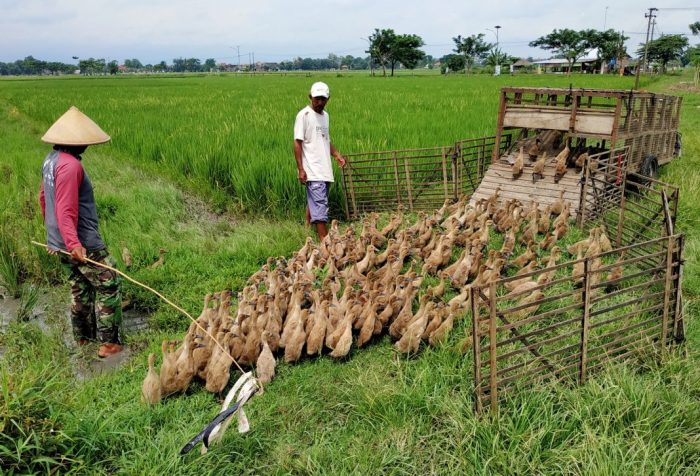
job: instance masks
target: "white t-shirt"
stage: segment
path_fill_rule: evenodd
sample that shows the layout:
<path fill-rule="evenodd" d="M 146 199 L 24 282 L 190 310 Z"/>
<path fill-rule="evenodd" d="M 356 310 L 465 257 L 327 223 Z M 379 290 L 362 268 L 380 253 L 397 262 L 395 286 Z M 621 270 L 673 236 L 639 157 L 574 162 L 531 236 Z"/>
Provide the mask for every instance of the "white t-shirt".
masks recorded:
<path fill-rule="evenodd" d="M 330 150 L 329 116 L 325 111 L 321 114 L 316 113 L 310 106 L 307 106 L 297 114 L 294 127 L 294 140 L 302 140 L 302 164 L 307 176 L 307 181 L 317 181 L 334 182 L 333 175 Z"/>

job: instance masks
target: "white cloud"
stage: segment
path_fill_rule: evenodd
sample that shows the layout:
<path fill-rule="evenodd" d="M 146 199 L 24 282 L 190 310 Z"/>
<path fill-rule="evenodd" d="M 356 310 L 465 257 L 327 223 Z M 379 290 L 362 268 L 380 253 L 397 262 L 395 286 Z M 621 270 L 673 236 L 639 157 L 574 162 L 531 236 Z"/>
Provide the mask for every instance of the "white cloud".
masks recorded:
<path fill-rule="evenodd" d="M 495 42 L 494 25 L 500 25 L 499 38 L 502 48 L 513 55 L 547 56 L 547 52 L 529 47 L 528 42 L 557 28 L 612 28 L 624 31 L 629 36 L 628 47 L 632 51 L 644 40 L 646 7 L 632 0 L 622 0 L 605 8 L 609 1 L 535 0 L 528 2 L 493 0 L 477 3 L 452 0 L 419 1 L 415 0 L 351 0 L 309 1 L 257 0 L 259 1 L 193 0 L 0 0 L 0 32 L 0 61 L 11 61 L 31 54 L 41 59 L 67 61 L 74 55 L 123 59 L 136 57 L 145 62 L 169 61 L 176 56 L 212 57 L 233 61 L 237 44 L 246 63 L 248 52 L 255 52 L 256 59 L 269 60 L 290 59 L 295 56 L 324 56 L 329 53 L 363 55 L 366 48 L 365 38 L 376 28 L 392 28 L 401 33 L 415 33 L 424 38 L 427 53 L 439 56 L 451 52 L 453 36 L 485 33 L 487 41 Z M 700 10 L 673 10 L 688 6 L 680 1 L 667 0 L 657 15 L 656 33 L 688 33 L 687 25 L 699 19 Z"/>

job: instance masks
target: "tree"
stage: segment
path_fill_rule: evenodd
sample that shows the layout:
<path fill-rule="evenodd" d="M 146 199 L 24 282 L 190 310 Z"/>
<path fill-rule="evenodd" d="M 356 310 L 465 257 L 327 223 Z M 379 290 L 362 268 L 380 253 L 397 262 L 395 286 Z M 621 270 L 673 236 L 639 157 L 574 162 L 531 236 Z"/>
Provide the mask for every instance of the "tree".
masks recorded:
<path fill-rule="evenodd" d="M 696 35 L 700 34 L 700 21 L 697 21 L 689 25 L 689 29 L 690 29 L 692 34 L 695 35 Z"/>
<path fill-rule="evenodd" d="M 577 31 L 569 29 L 563 29 L 559 30 L 555 29 L 549 34 L 539 38 L 529 43 L 530 47 L 539 47 L 546 50 L 551 50 L 556 54 L 563 56 L 568 62 L 568 73 L 570 76 L 573 65 L 584 53 L 592 48 L 592 41 L 595 37 L 595 30 L 585 30 Z"/>
<path fill-rule="evenodd" d="M 382 66 L 383 76 L 386 76 L 386 67 L 389 62 L 391 47 L 397 37 L 393 29 L 382 29 L 384 30 L 375 29 L 375 33 L 369 36 L 369 49 L 365 52 L 370 54 L 371 60 Z"/>
<path fill-rule="evenodd" d="M 444 55 L 440 60 L 441 64 L 441 71 L 443 74 L 452 71 L 452 72 L 457 71 L 464 69 L 464 58 L 462 55 L 454 54 Z"/>
<path fill-rule="evenodd" d="M 673 35 L 663 35 L 647 44 L 647 55 L 648 61 L 656 61 L 660 63 L 662 72 L 666 72 L 666 66 L 669 61 L 681 59 L 685 50 L 688 46 L 688 38 L 680 33 Z M 639 56 L 643 56 L 645 48 L 642 43 L 638 51 Z"/>
<path fill-rule="evenodd" d="M 392 46 L 390 54 L 391 74 L 393 77 L 395 65 L 401 64 L 408 69 L 414 69 L 420 60 L 425 57 L 425 53 L 419 48 L 425 44 L 420 36 L 412 34 L 403 34 L 397 36 Z"/>
<path fill-rule="evenodd" d="M 204 69 L 209 72 L 214 71 L 216 68 L 216 62 L 214 58 L 209 58 L 205 60 L 204 65 Z"/>
<path fill-rule="evenodd" d="M 418 63 L 426 54 L 419 48 L 425 44 L 420 36 L 413 34 L 405 34 L 397 35 L 393 29 L 375 29 L 375 33 L 369 36 L 370 44 L 369 48 L 366 52 L 370 54 L 371 59 L 380 64 L 383 70 L 383 76 L 386 76 L 386 67 L 391 66 L 391 76 L 393 76 L 395 68 L 399 63 L 409 69 L 415 68 Z"/>
<path fill-rule="evenodd" d="M 486 64 L 493 66 L 501 65 L 506 64 L 510 64 L 518 60 L 516 58 L 511 56 L 496 47 L 491 50 L 485 58 Z"/>
<path fill-rule="evenodd" d="M 105 59 L 95 59 L 91 57 L 87 59 L 81 60 L 79 62 L 79 67 L 81 74 L 86 75 L 91 75 L 101 73 L 105 71 L 106 66 Z"/>
<path fill-rule="evenodd" d="M 461 35 L 452 38 L 455 44 L 455 48 L 453 51 L 464 56 L 465 74 L 469 73 L 474 62 L 478 59 L 483 59 L 492 48 L 492 44 L 488 43 L 483 40 L 484 34 L 480 32 L 480 34 L 462 38 Z"/>
<path fill-rule="evenodd" d="M 615 58 L 620 58 L 628 55 L 623 43 L 630 38 L 611 29 L 601 32 L 593 30 L 589 38 L 591 47 L 598 49 L 598 57 L 602 64 L 601 68 Z"/>
<path fill-rule="evenodd" d="M 686 55 L 689 62 L 691 64 L 695 67 L 694 76 L 694 87 L 697 88 L 700 80 L 700 45 L 695 46 L 690 48 L 686 51 Z M 694 36 L 700 35 L 700 21 L 694 23 L 689 25 L 689 28 Z"/>

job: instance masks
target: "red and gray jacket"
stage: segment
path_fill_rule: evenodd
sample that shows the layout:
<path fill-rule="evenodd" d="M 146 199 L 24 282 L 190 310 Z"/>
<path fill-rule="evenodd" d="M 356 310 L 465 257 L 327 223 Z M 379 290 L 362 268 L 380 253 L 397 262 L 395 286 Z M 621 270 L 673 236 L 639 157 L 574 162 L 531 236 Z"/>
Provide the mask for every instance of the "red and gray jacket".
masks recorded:
<path fill-rule="evenodd" d="M 42 171 L 43 178 L 40 195 L 40 202 L 47 232 L 47 243 L 49 248 L 53 250 L 65 250 L 70 251 L 82 245 L 88 251 L 102 250 L 106 247 L 98 231 L 98 220 L 92 185 L 79 159 L 63 151 L 53 150 L 44 160 Z"/>

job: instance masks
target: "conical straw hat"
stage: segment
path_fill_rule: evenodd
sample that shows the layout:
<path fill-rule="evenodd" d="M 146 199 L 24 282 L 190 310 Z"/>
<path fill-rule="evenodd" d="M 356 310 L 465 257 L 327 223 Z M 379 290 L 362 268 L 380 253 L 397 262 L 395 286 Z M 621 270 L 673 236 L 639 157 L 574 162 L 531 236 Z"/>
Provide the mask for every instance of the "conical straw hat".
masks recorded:
<path fill-rule="evenodd" d="M 69 110 L 60 117 L 47 131 L 41 139 L 44 143 L 75 146 L 101 144 L 111 140 L 110 136 L 105 133 L 96 123 L 74 106 L 71 106 Z"/>

